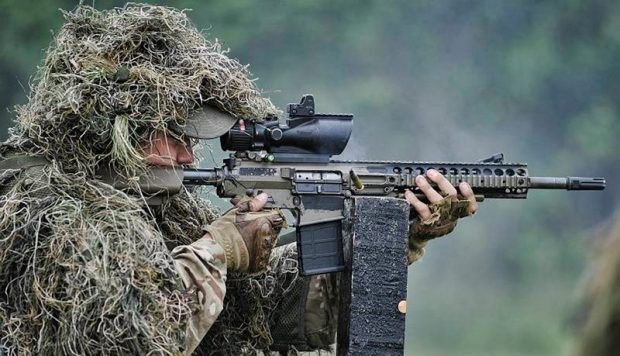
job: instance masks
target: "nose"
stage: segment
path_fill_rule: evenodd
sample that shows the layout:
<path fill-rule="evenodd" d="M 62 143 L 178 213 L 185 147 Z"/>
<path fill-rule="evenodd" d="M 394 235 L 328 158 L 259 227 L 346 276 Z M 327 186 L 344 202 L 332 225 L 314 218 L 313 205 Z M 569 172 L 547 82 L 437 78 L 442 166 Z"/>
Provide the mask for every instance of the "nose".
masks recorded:
<path fill-rule="evenodd" d="M 189 164 L 193 163 L 194 159 L 193 149 L 192 148 L 190 144 L 184 144 L 186 145 L 181 145 L 181 146 L 178 151 L 177 158 L 177 160 L 176 158 L 178 164 Z"/>

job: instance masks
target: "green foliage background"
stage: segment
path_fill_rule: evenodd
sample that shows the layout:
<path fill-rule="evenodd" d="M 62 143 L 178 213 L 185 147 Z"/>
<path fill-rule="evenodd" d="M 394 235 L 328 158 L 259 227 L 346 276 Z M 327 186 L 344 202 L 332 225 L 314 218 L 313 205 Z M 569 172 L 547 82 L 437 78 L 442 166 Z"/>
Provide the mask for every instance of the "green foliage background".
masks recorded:
<path fill-rule="evenodd" d="M 356 113 L 354 135 L 345 157 L 359 159 L 422 160 L 474 160 L 503 151 L 509 160 L 529 162 L 531 175 L 580 175 L 607 176 L 609 186 L 605 193 L 531 192 L 528 201 L 486 201 L 475 218 L 460 222 L 458 230 L 449 237 L 433 243 L 423 261 L 410 270 L 409 308 L 407 330 L 407 354 L 429 355 L 543 355 L 568 353 L 571 343 L 571 319 L 576 307 L 578 285 L 586 264 L 592 231 L 612 215 L 620 196 L 616 178 L 620 172 L 620 2 L 611 0 L 521 1 L 482 0 L 478 1 L 328 1 L 237 0 L 233 1 L 168 1 L 166 5 L 193 9 L 189 16 L 212 37 L 219 39 L 260 78 L 259 84 L 280 107 L 306 93 L 315 93 L 318 111 Z M 4 138 L 13 117 L 11 107 L 26 100 L 29 79 L 44 56 L 45 48 L 63 20 L 58 8 L 73 9 L 76 1 L 1 0 L 0 5 L 0 108 L 0 137 Z M 95 6 L 103 9 L 124 4 L 119 1 L 98 1 Z"/>

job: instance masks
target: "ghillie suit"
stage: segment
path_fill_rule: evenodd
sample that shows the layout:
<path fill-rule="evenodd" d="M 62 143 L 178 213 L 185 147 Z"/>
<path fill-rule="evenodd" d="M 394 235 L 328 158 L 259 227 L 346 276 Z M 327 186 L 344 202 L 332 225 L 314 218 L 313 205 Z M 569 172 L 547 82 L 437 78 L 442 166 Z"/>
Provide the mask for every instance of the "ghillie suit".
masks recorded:
<path fill-rule="evenodd" d="M 106 169 L 131 182 L 148 170 L 139 147 L 157 131 L 170 132 L 171 127 L 183 127 L 188 116 L 205 102 L 241 118 L 259 118 L 278 112 L 269 100 L 262 98 L 250 78 L 247 68 L 227 56 L 218 43 L 208 42 L 192 25 L 184 13 L 163 6 L 129 5 L 120 9 L 100 12 L 84 5 L 64 14 L 67 22 L 59 31 L 36 75 L 28 103 L 18 109 L 17 121 L 8 141 L 0 145 L 1 161 L 16 161 L 0 170 L 0 353 L 53 355 L 64 354 L 180 354 L 182 350 L 186 321 L 195 306 L 195 300 L 182 286 L 176 275 L 169 248 L 194 241 L 202 235 L 202 227 L 217 217 L 217 212 L 197 197 L 186 192 L 153 209 L 147 206 L 144 197 L 126 194 L 99 180 L 98 171 Z"/>
<path fill-rule="evenodd" d="M 88 7 L 79 7 L 73 12 L 63 12 L 66 20 L 48 51 L 44 64 L 39 68 L 28 104 L 18 108 L 17 124 L 4 148 L 11 146 L 29 154 L 42 156 L 56 161 L 63 172 L 83 172 L 92 178 L 102 166 L 109 166 L 120 175 L 131 178 L 144 173 L 146 163 L 137 148 L 159 129 L 168 133 L 171 126 L 184 126 L 188 116 L 202 105 L 208 103 L 241 118 L 261 118 L 279 111 L 257 91 L 245 66 L 227 56 L 218 43 L 208 42 L 183 13 L 166 7 L 131 5 L 124 8 L 107 11 L 98 11 Z"/>
<path fill-rule="evenodd" d="M 87 179 L 85 175 L 61 172 L 56 165 L 28 169 L 12 177 L 5 176 L 2 183 L 11 186 L 1 197 L 0 284 L 0 343 L 6 353 L 55 355 L 70 354 L 122 354 L 152 351 L 160 353 L 180 353 L 185 331 L 184 321 L 189 318 L 192 300 L 185 295 L 160 232 L 139 201 L 99 181 Z"/>
<path fill-rule="evenodd" d="M 597 257 L 589 271 L 586 288 L 584 294 L 584 306 L 580 313 L 578 335 L 574 354 L 581 356 L 603 356 L 620 354 L 620 215 L 617 214 L 608 231 L 604 233 L 597 249 Z"/>

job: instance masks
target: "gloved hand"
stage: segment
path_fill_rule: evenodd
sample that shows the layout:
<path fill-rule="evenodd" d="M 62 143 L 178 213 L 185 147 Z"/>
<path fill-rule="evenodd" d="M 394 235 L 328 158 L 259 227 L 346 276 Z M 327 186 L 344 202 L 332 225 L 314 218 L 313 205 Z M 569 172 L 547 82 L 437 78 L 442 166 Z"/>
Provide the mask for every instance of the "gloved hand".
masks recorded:
<path fill-rule="evenodd" d="M 412 207 L 412 217 L 409 232 L 409 248 L 408 259 L 410 264 L 420 259 L 424 253 L 424 248 L 429 240 L 446 235 L 454 229 L 459 218 L 472 215 L 479 209 L 474 194 L 469 184 L 463 182 L 458 186 L 463 199 L 459 199 L 456 188 L 440 173 L 435 170 L 429 170 L 426 175 L 429 179 L 437 185 L 442 194 L 438 192 L 432 187 L 424 176 L 420 175 L 416 176 L 416 185 L 424 194 L 431 204 L 426 204 L 418 199 L 412 191 L 405 191 L 405 197 Z"/>
<path fill-rule="evenodd" d="M 268 198 L 267 194 L 262 193 L 252 199 L 248 198 L 236 199 L 231 200 L 235 207 L 206 227 L 207 232 L 224 248 L 226 255 L 227 270 L 231 271 L 252 273 L 264 270 L 267 266 L 272 249 L 275 245 L 279 232 L 286 224 L 286 219 L 279 209 L 267 210 L 262 210 Z"/>

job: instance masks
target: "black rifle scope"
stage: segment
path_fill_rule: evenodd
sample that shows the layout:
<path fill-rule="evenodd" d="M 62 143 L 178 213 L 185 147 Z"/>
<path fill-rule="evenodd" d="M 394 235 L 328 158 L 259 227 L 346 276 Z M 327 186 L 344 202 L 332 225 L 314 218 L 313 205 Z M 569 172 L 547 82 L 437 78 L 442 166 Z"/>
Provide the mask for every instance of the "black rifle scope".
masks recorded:
<path fill-rule="evenodd" d="M 295 103 L 287 105 L 288 118 L 285 124 L 279 123 L 277 117 L 270 117 L 261 122 L 254 120 L 239 120 L 221 139 L 222 149 L 233 151 L 266 151 L 273 154 L 298 155 L 297 154 L 327 157 L 340 154 L 346 146 L 351 134 L 353 122 L 353 115 L 347 114 L 315 114 L 314 99 L 312 95 L 304 95 L 299 104 Z"/>

